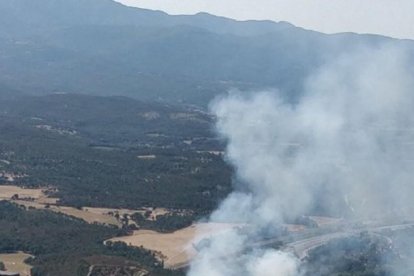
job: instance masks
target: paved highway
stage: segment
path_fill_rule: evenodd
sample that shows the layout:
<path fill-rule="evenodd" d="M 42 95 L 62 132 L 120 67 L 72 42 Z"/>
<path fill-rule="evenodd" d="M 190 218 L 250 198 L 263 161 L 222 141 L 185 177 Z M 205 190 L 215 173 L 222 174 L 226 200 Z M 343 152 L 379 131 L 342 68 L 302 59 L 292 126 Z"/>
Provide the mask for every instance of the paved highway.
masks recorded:
<path fill-rule="evenodd" d="M 394 231 L 401 230 L 409 228 L 414 227 L 414 223 L 409 223 L 405 224 L 389 225 L 383 226 L 363 228 L 352 230 L 336 232 L 334 233 L 324 234 L 309 238 L 292 242 L 287 244 L 284 248 L 284 252 L 290 252 L 297 256 L 300 260 L 304 260 L 308 255 L 310 251 L 327 243 L 335 239 L 343 238 L 348 237 L 359 234 L 363 232 L 369 232 L 377 234 L 382 234 L 380 233 L 387 230 Z"/>
<path fill-rule="evenodd" d="M 309 238 L 298 240 L 288 243 L 284 246 L 282 250 L 293 254 L 297 257 L 302 261 L 307 257 L 310 251 L 324 245 L 333 240 L 337 239 L 344 238 L 359 234 L 364 232 L 368 232 L 383 236 L 381 232 L 388 230 L 393 231 L 401 230 L 409 228 L 414 227 L 414 223 L 407 223 L 405 224 L 400 224 L 380 226 L 362 227 L 355 229 L 345 230 L 336 232 L 317 235 Z M 274 239 L 270 239 L 254 243 L 251 247 L 260 247 L 273 245 L 280 241 L 279 237 Z M 189 263 L 184 263 L 182 264 L 172 268 L 174 269 L 189 267 Z"/>

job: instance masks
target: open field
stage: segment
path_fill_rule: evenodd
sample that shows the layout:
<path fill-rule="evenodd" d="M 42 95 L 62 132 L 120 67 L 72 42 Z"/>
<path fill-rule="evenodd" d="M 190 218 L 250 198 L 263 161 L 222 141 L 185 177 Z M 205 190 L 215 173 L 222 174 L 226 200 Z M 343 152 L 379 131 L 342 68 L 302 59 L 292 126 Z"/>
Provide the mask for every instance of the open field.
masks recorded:
<path fill-rule="evenodd" d="M 0 185 L 0 199 L 9 200 L 17 195 L 17 199 L 23 200 L 27 200 L 35 202 L 42 204 L 57 204 L 58 198 L 49 197 L 46 193 L 50 188 L 24 188 L 16 186 L 10 185 Z"/>
<path fill-rule="evenodd" d="M 145 230 L 134 231 L 133 235 L 114 238 L 109 241 L 120 241 L 132 246 L 140 247 L 140 246 L 158 253 L 159 257 L 163 259 L 165 267 L 170 268 L 174 268 L 186 263 L 195 256 L 196 251 L 193 245 L 198 243 L 202 239 L 227 231 L 236 227 L 240 227 L 242 225 L 219 223 L 199 223 L 172 233 L 164 234 L 153 231 Z"/>
<path fill-rule="evenodd" d="M 132 235 L 114 238 L 109 240 L 114 242 L 119 241 L 123 242 L 130 246 L 141 247 L 141 246 L 152 251 L 157 252 L 158 257 L 162 259 L 166 268 L 178 268 L 187 263 L 198 254 L 194 246 L 202 240 L 235 228 L 242 228 L 247 225 L 241 224 L 219 223 L 197 223 L 183 229 L 170 233 L 166 234 L 148 230 L 142 230 L 134 231 Z M 285 225 L 287 232 L 301 232 L 306 230 L 306 226 L 300 225 L 287 224 Z"/>
<path fill-rule="evenodd" d="M 47 189 L 40 188 L 36 189 L 27 189 L 16 186 L 8 185 L 6 186 L 0 186 L 0 199 L 7 200 L 17 204 L 22 205 L 28 208 L 47 209 L 54 212 L 61 213 L 79 218 L 84 220 L 89 223 L 99 223 L 120 226 L 120 224 L 116 218 L 106 213 L 106 214 L 95 212 L 93 213 L 82 209 L 82 210 L 71 207 L 59 206 L 55 205 L 59 199 L 55 198 L 51 198 L 45 193 Z M 17 198 L 12 199 L 16 194 Z"/>
<path fill-rule="evenodd" d="M 82 210 L 95 214 L 105 215 L 117 213 L 122 217 L 122 216 L 127 215 L 129 216 L 135 213 L 140 213 L 144 215 L 145 212 L 151 212 L 148 219 L 151 220 L 155 220 L 157 216 L 167 214 L 171 212 L 167 209 L 163 208 L 149 208 L 145 207 L 138 209 L 134 210 L 130 209 L 119 209 L 109 208 L 87 207 L 83 207 Z"/>
<path fill-rule="evenodd" d="M 73 207 L 53 205 L 53 203 L 49 204 L 43 201 L 42 202 L 35 200 L 36 201 L 16 200 L 8 200 L 19 205 L 23 205 L 27 208 L 31 207 L 37 209 L 47 209 L 54 212 L 61 213 L 81 219 L 89 223 L 97 223 L 116 226 L 121 227 L 122 225 L 120 221 L 113 215 L 118 213 L 121 218 L 125 215 L 129 216 L 135 213 L 144 213 L 150 210 L 151 214 L 149 218 L 151 220 L 155 220 L 156 216 L 166 214 L 170 211 L 161 208 L 157 208 L 153 210 L 149 208 L 144 208 L 139 210 L 121 209 L 102 208 L 88 207 L 83 207 L 82 209 L 78 209 Z"/>
<path fill-rule="evenodd" d="M 7 271 L 20 273 L 21 276 L 30 276 L 31 266 L 23 262 L 29 258 L 33 256 L 22 252 L 16 252 L 18 253 L 6 254 L 0 254 L 0 261 L 3 262 L 7 270 Z"/>
<path fill-rule="evenodd" d="M 0 185 L 0 199 L 9 199 L 12 197 L 17 194 L 20 198 L 29 198 L 38 199 L 42 198 L 47 197 L 44 192 L 44 189 L 25 189 L 17 186 L 7 185 Z"/>
<path fill-rule="evenodd" d="M 120 227 L 122 226 L 121 222 L 115 217 L 115 213 L 122 217 L 125 215 L 129 216 L 135 213 L 139 213 L 143 214 L 150 211 L 149 220 L 155 220 L 158 215 L 164 215 L 169 213 L 170 211 L 164 208 L 141 208 L 136 210 L 128 209 L 103 208 L 89 207 L 85 207 L 78 209 L 73 207 L 57 205 L 58 198 L 51 198 L 46 194 L 47 188 L 29 189 L 23 188 L 16 186 L 9 185 L 5 186 L 0 186 L 0 200 L 7 200 L 16 204 L 25 206 L 26 208 L 47 209 L 54 212 L 61 213 L 79 218 L 89 223 L 98 223 L 110 225 L 114 225 Z"/>
<path fill-rule="evenodd" d="M 34 201 L 16 200 L 10 200 L 10 201 L 19 205 L 23 205 L 27 208 L 43 209 L 47 209 L 54 212 L 76 217 L 85 221 L 89 223 L 98 223 L 110 225 L 121 226 L 120 222 L 113 216 L 107 214 L 103 214 L 93 213 L 83 210 L 77 209 L 73 207 L 50 205 L 39 203 Z"/>

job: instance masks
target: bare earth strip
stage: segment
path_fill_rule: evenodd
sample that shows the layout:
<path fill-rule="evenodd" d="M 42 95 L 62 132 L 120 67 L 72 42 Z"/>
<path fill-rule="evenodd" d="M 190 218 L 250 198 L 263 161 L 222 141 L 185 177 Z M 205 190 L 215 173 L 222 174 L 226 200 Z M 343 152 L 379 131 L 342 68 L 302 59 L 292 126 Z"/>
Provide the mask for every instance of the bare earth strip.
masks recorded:
<path fill-rule="evenodd" d="M 21 252 L 17 252 L 19 253 L 5 254 L 0 254 L 0 261 L 3 262 L 8 272 L 16 272 L 20 273 L 21 276 L 30 276 L 31 274 L 30 272 L 32 267 L 24 262 L 27 259 L 34 256 Z"/>

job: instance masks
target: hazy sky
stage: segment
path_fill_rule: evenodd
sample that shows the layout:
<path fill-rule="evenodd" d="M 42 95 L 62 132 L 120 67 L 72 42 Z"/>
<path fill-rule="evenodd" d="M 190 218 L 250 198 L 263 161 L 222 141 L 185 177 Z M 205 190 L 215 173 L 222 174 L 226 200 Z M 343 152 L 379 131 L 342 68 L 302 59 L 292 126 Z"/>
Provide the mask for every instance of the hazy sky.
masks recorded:
<path fill-rule="evenodd" d="M 202 11 L 242 20 L 247 19 L 270 19 L 276 21 L 287 21 L 299 26 L 328 33 L 348 31 L 363 33 L 375 33 L 394 37 L 414 39 L 414 0 L 118 0 L 119 2 L 144 8 L 163 10 L 171 14 L 192 14 Z"/>

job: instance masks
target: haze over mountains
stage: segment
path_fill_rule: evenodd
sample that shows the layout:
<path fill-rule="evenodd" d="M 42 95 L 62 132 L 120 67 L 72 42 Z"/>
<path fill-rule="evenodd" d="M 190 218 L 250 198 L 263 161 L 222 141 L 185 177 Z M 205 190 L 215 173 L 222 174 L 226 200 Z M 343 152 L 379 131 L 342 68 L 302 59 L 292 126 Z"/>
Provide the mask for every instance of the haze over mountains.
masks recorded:
<path fill-rule="evenodd" d="M 203 13 L 190 16 L 172 16 L 161 12 L 128 7 L 111 0 L 0 0 L 0 275 L 4 253 L 18 252 L 31 268 L 33 276 L 58 275 L 62 276 L 85 275 L 199 276 L 222 275 L 230 276 L 299 275 L 323 276 L 340 275 L 414 275 L 413 249 L 414 147 L 413 41 L 370 35 L 343 34 L 329 35 L 302 29 L 285 22 L 255 21 L 240 22 Z M 231 89 L 242 91 L 224 96 Z"/>
<path fill-rule="evenodd" d="M 240 22 L 203 13 L 191 16 L 172 16 L 161 12 L 128 7 L 109 0 L 1 0 L 0 5 L 1 14 L 0 21 L 0 89 L 14 96 L 17 92 L 32 94 L 48 94 L 58 92 L 128 96 L 143 100 L 161 100 L 196 104 L 204 106 L 215 96 L 231 88 L 246 89 L 280 88 L 293 98 L 300 92 L 302 81 L 312 69 L 345 50 L 367 44 L 374 45 L 391 39 L 379 36 L 347 34 L 327 35 L 298 28 L 286 22 L 256 21 Z M 400 42 L 413 47 L 409 40 Z"/>

